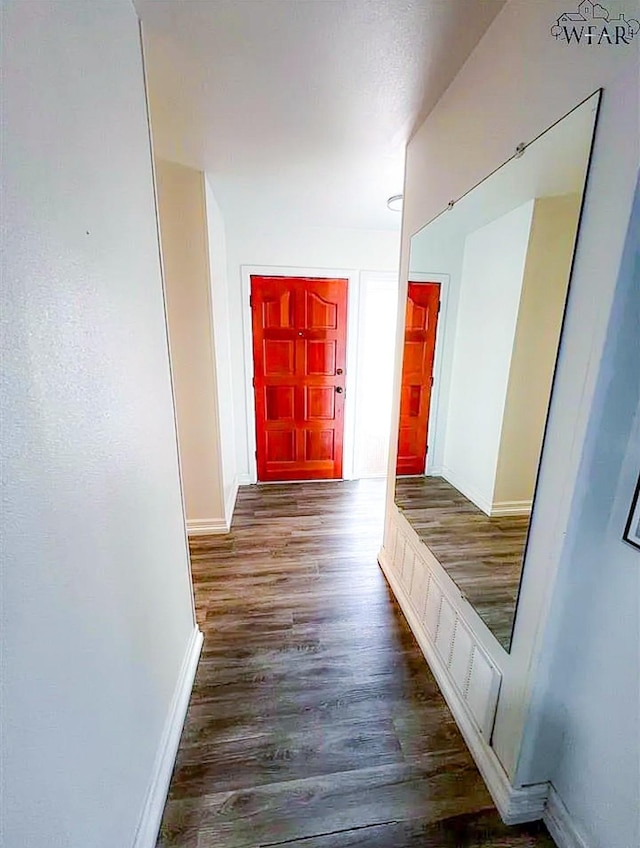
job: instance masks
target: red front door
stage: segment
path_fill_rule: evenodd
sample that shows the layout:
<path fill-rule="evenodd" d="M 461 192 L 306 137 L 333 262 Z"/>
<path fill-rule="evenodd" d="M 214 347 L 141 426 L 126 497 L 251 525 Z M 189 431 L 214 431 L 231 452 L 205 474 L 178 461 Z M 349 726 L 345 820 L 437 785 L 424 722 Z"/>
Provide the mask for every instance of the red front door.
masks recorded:
<path fill-rule="evenodd" d="M 342 475 L 344 402 L 346 346 L 347 279 L 333 279 L 251 276 L 251 286 L 258 481 L 320 479 L 340 479 Z"/>
<path fill-rule="evenodd" d="M 396 473 L 400 475 L 423 474 L 425 470 L 427 447 L 427 435 L 430 406 L 440 289 L 437 283 L 409 283 L 407 301 L 401 391 L 400 416 Z"/>

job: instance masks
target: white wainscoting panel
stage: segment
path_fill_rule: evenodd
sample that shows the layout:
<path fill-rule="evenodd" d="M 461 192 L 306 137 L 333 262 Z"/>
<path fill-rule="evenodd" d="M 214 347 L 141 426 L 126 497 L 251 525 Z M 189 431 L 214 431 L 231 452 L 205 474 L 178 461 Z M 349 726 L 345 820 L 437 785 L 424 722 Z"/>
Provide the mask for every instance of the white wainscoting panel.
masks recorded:
<path fill-rule="evenodd" d="M 452 649 L 449 666 L 449 670 L 453 679 L 458 687 L 462 692 L 468 701 L 468 693 L 474 661 L 475 646 L 471 635 L 468 630 L 459 619 L 456 623 L 456 629 L 455 636 L 452 643 Z"/>
<path fill-rule="evenodd" d="M 435 647 L 441 660 L 460 696 L 466 704 L 479 730 L 486 739 L 490 738 L 495 712 L 501 676 L 500 672 L 475 639 L 470 628 L 445 594 L 425 554 L 426 549 L 405 535 L 396 523 L 390 527 L 390 548 L 393 552 L 391 563 L 414 610 Z"/>
<path fill-rule="evenodd" d="M 456 613 L 449 601 L 444 597 L 442 597 L 439 610 L 439 618 L 436 625 L 436 636 L 435 645 L 437 650 L 444 665 L 451 671 L 450 664 L 456 628 Z"/>
<path fill-rule="evenodd" d="M 384 545 L 379 557 L 379 562 L 453 714 L 504 821 L 508 824 L 540 819 L 545 808 L 549 787 L 547 783 L 521 787 L 512 786 L 491 745 L 491 740 L 502 676 L 502 672 L 481 641 L 487 637 L 474 632 L 473 612 L 467 619 L 463 610 L 469 605 L 460 599 L 460 594 L 428 548 L 420 540 L 401 515 L 388 516 Z"/>

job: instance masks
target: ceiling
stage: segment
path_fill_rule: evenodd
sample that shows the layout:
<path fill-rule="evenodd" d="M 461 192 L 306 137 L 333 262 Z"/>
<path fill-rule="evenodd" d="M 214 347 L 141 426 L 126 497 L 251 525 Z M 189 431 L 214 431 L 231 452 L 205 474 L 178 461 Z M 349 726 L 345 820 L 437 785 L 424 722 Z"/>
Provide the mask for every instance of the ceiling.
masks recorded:
<path fill-rule="evenodd" d="M 505 0 L 197 0 L 133 0 L 143 25 L 154 140 L 157 156 L 207 171 L 227 222 L 247 226 L 320 226 L 399 229 L 401 216 L 386 209 L 386 198 L 402 192 L 405 144 L 441 96 L 503 4 Z"/>

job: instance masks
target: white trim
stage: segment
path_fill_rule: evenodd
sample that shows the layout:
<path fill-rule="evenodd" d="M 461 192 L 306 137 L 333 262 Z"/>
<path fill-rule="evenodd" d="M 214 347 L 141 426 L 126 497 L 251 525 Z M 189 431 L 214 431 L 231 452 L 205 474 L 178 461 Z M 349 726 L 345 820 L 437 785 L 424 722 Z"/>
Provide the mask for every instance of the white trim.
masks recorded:
<path fill-rule="evenodd" d="M 570 814 L 555 788 L 550 784 L 549 796 L 544 814 L 544 822 L 558 848 L 590 848 L 579 832 Z"/>
<path fill-rule="evenodd" d="M 249 484 L 257 483 L 256 438 L 256 426 L 253 384 L 253 361 L 252 326 L 250 302 L 251 275 L 272 276 L 335 278 L 344 278 L 348 280 L 346 377 L 345 386 L 345 408 L 343 438 L 343 479 L 350 479 L 346 476 L 353 469 L 353 440 L 352 436 L 354 413 L 352 407 L 355 397 L 352 384 L 355 378 L 354 343 L 352 336 L 352 328 L 354 320 L 357 328 L 357 311 L 359 288 L 358 272 L 353 269 L 347 269 L 241 265 L 242 290 L 241 297 L 245 372 L 245 398 L 247 425 L 246 429 Z M 243 485 L 245 475 L 239 475 L 239 481 Z"/>
<path fill-rule="evenodd" d="M 360 380 L 362 379 L 363 355 L 361 340 L 362 318 L 360 305 L 363 291 L 367 285 L 386 284 L 395 287 L 395 300 L 397 305 L 398 273 L 391 271 L 377 271 L 361 270 L 359 277 L 358 308 L 354 317 L 357 330 L 353 338 L 355 379 L 351 389 L 354 395 L 353 438 L 351 453 L 352 465 L 350 479 L 365 479 L 356 467 L 356 445 L 358 437 L 359 423 L 362 417 L 362 411 L 358 409 L 357 402 Z M 364 476 L 369 479 L 376 479 L 387 478 L 387 462 L 383 471 L 376 475 L 372 473 Z M 389 431 L 386 442 L 388 446 L 391 427 L 391 410 L 389 410 Z M 392 376 L 391 395 L 393 391 L 393 374 Z"/>
<path fill-rule="evenodd" d="M 203 641 L 203 634 L 195 626 L 189 641 L 157 752 L 147 793 L 132 848 L 155 848 L 180 739 L 190 699 Z"/>
<path fill-rule="evenodd" d="M 434 647 L 431 643 L 403 587 L 397 578 L 384 546 L 378 555 L 378 562 L 393 592 L 450 709 L 503 820 L 507 825 L 536 820 L 542 817 L 548 796 L 549 784 L 544 783 L 521 787 L 512 786 L 494 751 L 480 732 L 464 701 L 460 696 Z"/>
<path fill-rule="evenodd" d="M 425 475 L 435 476 L 435 471 L 429 467 L 430 457 L 434 456 L 438 447 L 437 434 L 438 430 L 437 426 L 442 388 L 442 373 L 445 339 L 449 331 L 447 318 L 449 305 L 450 279 L 450 274 L 415 272 L 409 271 L 407 286 L 410 282 L 423 283 L 437 283 L 440 287 L 440 312 L 437 323 L 433 373 L 433 382 L 431 394 L 428 427 L 427 449 Z"/>
<path fill-rule="evenodd" d="M 202 535 L 224 534 L 229 532 L 230 526 L 230 522 L 224 519 L 196 519 L 187 521 L 187 533 L 188 537 Z"/>
<path fill-rule="evenodd" d="M 461 478 L 458 474 L 446 466 L 443 466 L 441 476 L 463 495 L 480 509 L 488 516 L 492 514 L 492 502 L 488 500 L 471 486 L 467 485 L 466 481 Z"/>
<path fill-rule="evenodd" d="M 253 383 L 253 376 L 252 321 L 250 301 L 251 274 L 260 273 L 255 266 L 241 266 L 241 297 L 245 382 L 246 441 L 246 445 L 248 464 L 248 472 L 239 474 L 239 479 L 244 478 L 248 484 L 257 483 L 256 436 L 255 432 L 256 422 Z"/>
<path fill-rule="evenodd" d="M 353 479 L 354 475 L 356 434 L 355 430 L 356 422 L 355 405 L 356 397 L 358 340 L 359 334 L 360 291 L 361 283 L 360 275 L 353 270 L 348 278 L 347 309 L 346 349 L 346 367 L 344 426 L 343 435 L 343 459 L 342 476 L 344 480 Z"/>
<path fill-rule="evenodd" d="M 239 486 L 238 475 L 234 479 L 228 495 L 225 502 L 225 522 L 228 528 L 230 528 L 232 520 L 236 502 Z"/>
<path fill-rule="evenodd" d="M 527 500 L 493 502 L 490 513 L 491 517 L 507 516 L 511 515 L 526 516 L 530 515 L 532 510 L 532 499 Z"/>
<path fill-rule="evenodd" d="M 251 479 L 251 475 L 247 472 L 242 472 L 237 475 L 237 481 L 238 487 L 242 486 L 251 485 L 257 481 Z"/>
<path fill-rule="evenodd" d="M 510 516 L 510 515 L 525 516 L 530 515 L 532 511 L 532 500 L 508 501 L 495 501 L 491 502 L 477 492 L 473 487 L 468 485 L 459 475 L 446 466 L 442 466 L 437 474 L 436 469 L 430 470 L 430 476 L 440 476 L 444 479 L 486 514 L 491 517 Z"/>

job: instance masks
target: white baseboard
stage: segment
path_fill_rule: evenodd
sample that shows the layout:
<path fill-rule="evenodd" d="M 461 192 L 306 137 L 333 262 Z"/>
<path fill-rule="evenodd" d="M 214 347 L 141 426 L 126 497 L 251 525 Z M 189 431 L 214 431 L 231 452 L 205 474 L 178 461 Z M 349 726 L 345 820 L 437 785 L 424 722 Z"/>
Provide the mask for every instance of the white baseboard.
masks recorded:
<path fill-rule="evenodd" d="M 185 655 L 159 745 L 148 790 L 132 848 L 154 848 L 156 844 L 170 782 L 199 659 L 203 641 L 203 634 L 195 626 Z"/>
<path fill-rule="evenodd" d="M 512 515 L 527 516 L 531 514 L 532 508 L 532 500 L 522 500 L 520 501 L 511 501 L 493 502 L 490 513 L 491 517 L 508 516 Z"/>
<path fill-rule="evenodd" d="M 492 502 L 474 489 L 472 486 L 467 485 L 466 481 L 457 475 L 458 474 L 447 467 L 443 466 L 441 472 L 441 476 L 463 495 L 487 515 L 491 515 L 492 506 Z"/>
<path fill-rule="evenodd" d="M 378 558 L 379 563 L 449 707 L 504 822 L 509 825 L 542 819 L 550 785 L 546 783 L 522 787 L 513 787 L 494 751 L 480 732 L 466 705 L 460 696 L 439 656 L 396 574 L 386 549 L 382 548 Z"/>
<path fill-rule="evenodd" d="M 225 519 L 198 519 L 187 521 L 187 536 L 224 534 L 229 532 L 230 526 Z"/>
<path fill-rule="evenodd" d="M 225 503 L 225 516 L 226 524 L 230 529 L 239 487 L 238 476 L 234 480 L 228 496 Z"/>
<path fill-rule="evenodd" d="M 569 812 L 554 787 L 551 784 L 546 808 L 544 814 L 544 822 L 558 848 L 589 848 L 586 842 L 579 832 Z"/>
<path fill-rule="evenodd" d="M 449 483 L 487 515 L 491 517 L 496 517 L 514 515 L 530 515 L 532 508 L 532 500 L 506 501 L 490 501 L 470 486 L 465 481 L 449 468 L 443 466 L 438 474 Z"/>
<path fill-rule="evenodd" d="M 249 472 L 244 472 L 237 475 L 238 486 L 251 485 L 256 482 L 251 476 Z"/>

